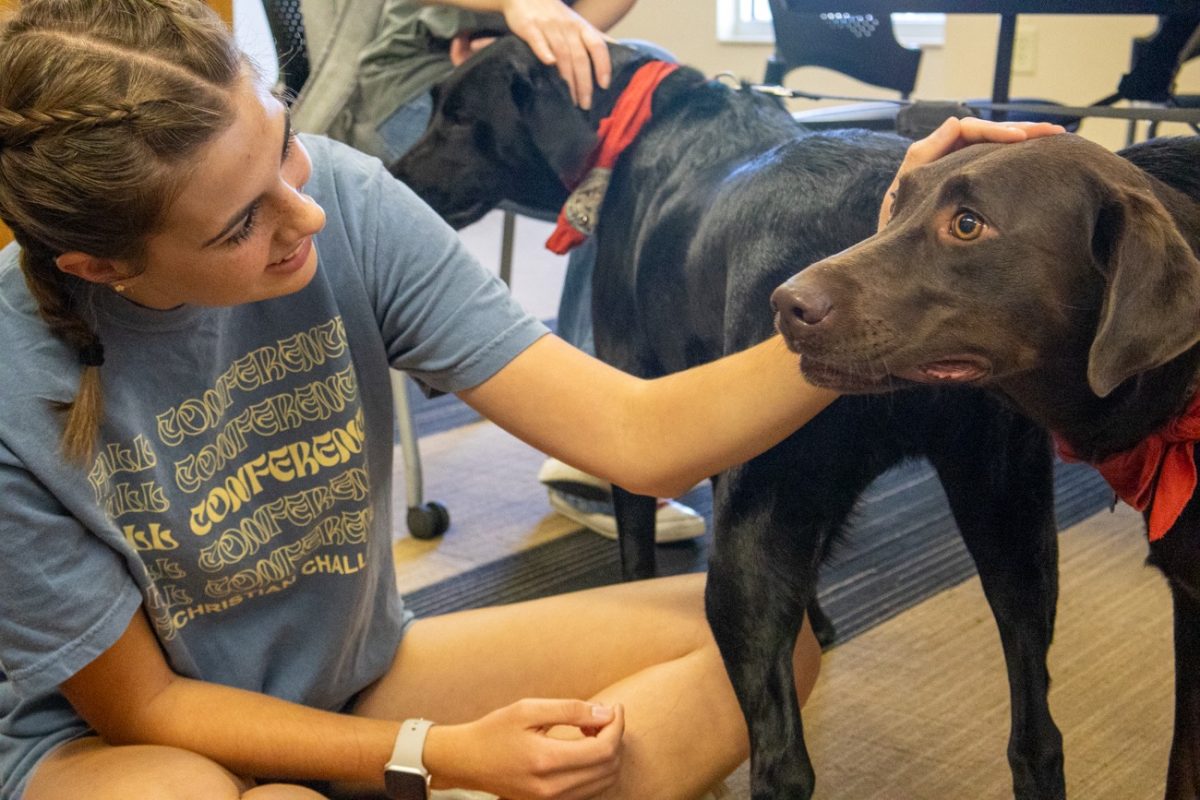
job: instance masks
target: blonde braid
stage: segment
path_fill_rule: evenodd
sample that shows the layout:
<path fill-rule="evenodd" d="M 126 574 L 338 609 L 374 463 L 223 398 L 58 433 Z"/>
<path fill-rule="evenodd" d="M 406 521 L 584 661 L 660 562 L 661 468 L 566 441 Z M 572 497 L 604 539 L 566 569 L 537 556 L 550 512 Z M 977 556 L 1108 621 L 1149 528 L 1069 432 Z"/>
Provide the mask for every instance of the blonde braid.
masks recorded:
<path fill-rule="evenodd" d="M 67 110 L 62 109 L 50 111 L 30 110 L 22 113 L 0 108 L 0 146 L 14 148 L 29 144 L 48 132 L 53 131 L 56 135 L 67 136 L 99 127 L 119 125 L 137 120 L 138 114 L 136 107 L 126 104 L 119 107 L 90 106 Z"/>
<path fill-rule="evenodd" d="M 81 305 L 91 293 L 86 281 L 58 270 L 56 257 L 68 251 L 136 263 L 147 239 L 158 227 L 197 150 L 231 122 L 230 91 L 248 68 L 223 22 L 200 0 L 27 0 L 0 32 L 0 220 L 10 226 L 21 249 L 21 267 L 29 290 L 49 330 L 78 353 L 83 371 L 74 402 L 57 404 L 65 412 L 62 451 L 73 460 L 86 462 L 94 450 L 103 409 L 99 366 L 104 362 L 103 348 Z"/>

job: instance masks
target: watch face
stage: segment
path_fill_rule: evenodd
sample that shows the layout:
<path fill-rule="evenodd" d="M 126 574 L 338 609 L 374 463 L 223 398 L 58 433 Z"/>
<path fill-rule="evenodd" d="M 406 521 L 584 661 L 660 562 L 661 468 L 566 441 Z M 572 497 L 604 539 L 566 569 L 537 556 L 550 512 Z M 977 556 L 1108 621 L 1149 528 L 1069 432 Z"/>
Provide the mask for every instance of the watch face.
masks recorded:
<path fill-rule="evenodd" d="M 385 772 L 385 786 L 388 797 L 394 800 L 428 800 L 428 777 L 420 772 L 403 768 L 389 767 Z"/>

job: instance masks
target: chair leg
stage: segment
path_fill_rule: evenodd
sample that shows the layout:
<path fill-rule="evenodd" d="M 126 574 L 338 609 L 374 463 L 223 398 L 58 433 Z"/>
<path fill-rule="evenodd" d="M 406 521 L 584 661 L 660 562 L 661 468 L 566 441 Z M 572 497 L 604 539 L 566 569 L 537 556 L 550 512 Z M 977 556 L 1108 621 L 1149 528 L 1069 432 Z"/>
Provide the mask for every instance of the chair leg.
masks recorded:
<path fill-rule="evenodd" d="M 393 370 L 391 375 L 395 413 L 402 454 L 406 487 L 407 527 L 412 536 L 419 539 L 432 539 L 444 533 L 449 528 L 449 516 L 446 508 L 438 502 L 423 502 L 423 476 L 418 441 L 408 397 L 408 379 L 404 373 Z"/>
<path fill-rule="evenodd" d="M 515 240 L 515 226 L 516 214 L 512 211 L 505 209 L 503 212 L 502 237 L 499 272 L 499 276 L 504 283 L 511 287 L 513 252 Z"/>

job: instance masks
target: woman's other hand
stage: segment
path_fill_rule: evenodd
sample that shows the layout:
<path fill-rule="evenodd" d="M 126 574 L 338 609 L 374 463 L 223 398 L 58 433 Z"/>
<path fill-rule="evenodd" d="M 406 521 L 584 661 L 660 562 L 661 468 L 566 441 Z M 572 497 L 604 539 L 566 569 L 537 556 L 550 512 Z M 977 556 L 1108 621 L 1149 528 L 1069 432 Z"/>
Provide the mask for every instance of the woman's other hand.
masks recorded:
<path fill-rule="evenodd" d="M 902 163 L 882 202 L 878 223 L 879 230 L 885 227 L 891 216 L 894 197 L 901 178 L 910 171 L 972 144 L 989 142 L 994 143 L 1012 143 L 1065 132 L 1062 126 L 1050 123 L 1008 122 L 995 122 L 972 117 L 960 118 L 949 117 L 934 132 L 910 145 Z"/>
<path fill-rule="evenodd" d="M 603 89 L 608 87 L 611 79 L 611 64 L 606 37 L 587 20 L 560 0 L 503 0 L 503 12 L 509 29 L 527 43 L 542 62 L 556 67 L 569 88 L 573 101 L 581 108 L 590 110 L 593 94 L 593 72 L 596 85 Z"/>
<path fill-rule="evenodd" d="M 562 800 L 583 800 L 597 795 L 615 783 L 619 773 L 622 737 L 624 730 L 624 709 L 619 705 L 612 707 L 576 700 L 550 699 L 525 699 L 497 710 L 473 722 L 460 725 L 434 725 L 427 736 L 423 760 L 437 788 L 455 787 L 488 791 L 512 800 L 540 800 L 553 797 Z"/>

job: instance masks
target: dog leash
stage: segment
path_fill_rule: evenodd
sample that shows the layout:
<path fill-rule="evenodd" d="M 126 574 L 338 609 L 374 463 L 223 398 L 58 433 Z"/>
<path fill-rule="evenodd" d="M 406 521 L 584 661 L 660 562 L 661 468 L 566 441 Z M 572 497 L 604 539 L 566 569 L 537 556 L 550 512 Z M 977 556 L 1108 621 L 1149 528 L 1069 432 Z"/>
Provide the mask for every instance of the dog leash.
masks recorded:
<path fill-rule="evenodd" d="M 1141 107 L 1133 108 L 1114 108 L 1107 106 L 1067 106 L 1055 104 L 996 103 L 989 101 L 970 102 L 913 100 L 886 98 L 873 98 L 805 92 L 771 84 L 745 84 L 750 90 L 778 98 L 803 99 L 820 101 L 829 100 L 860 103 L 880 103 L 891 104 L 903 109 L 912 108 L 927 111 L 961 111 L 963 116 L 972 115 L 977 116 L 979 111 L 1015 112 L 1068 117 L 1089 117 L 1118 119 L 1130 121 L 1179 122 L 1200 126 L 1200 109 L 1162 108 Z"/>

